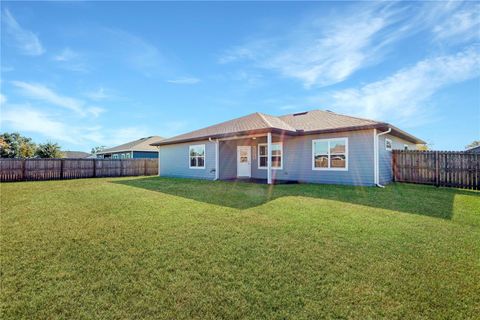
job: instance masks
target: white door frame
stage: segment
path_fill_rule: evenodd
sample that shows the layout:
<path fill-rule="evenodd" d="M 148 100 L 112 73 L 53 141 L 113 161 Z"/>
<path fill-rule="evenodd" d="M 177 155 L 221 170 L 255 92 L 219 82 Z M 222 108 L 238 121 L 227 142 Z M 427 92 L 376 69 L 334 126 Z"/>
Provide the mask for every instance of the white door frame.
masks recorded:
<path fill-rule="evenodd" d="M 250 178 L 251 176 L 251 161 L 252 157 L 251 150 L 251 146 L 237 146 L 237 177 L 246 177 Z M 239 166 L 240 162 L 240 158 L 239 156 L 240 152 L 239 152 L 242 148 L 246 150 L 248 150 L 248 175 L 244 174 L 244 172 L 243 171 L 241 176 L 240 174 Z"/>

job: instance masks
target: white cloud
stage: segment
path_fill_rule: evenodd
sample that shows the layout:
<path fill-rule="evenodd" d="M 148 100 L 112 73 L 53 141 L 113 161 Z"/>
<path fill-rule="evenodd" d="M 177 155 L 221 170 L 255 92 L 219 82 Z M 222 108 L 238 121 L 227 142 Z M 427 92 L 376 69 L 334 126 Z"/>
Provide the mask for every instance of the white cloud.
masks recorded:
<path fill-rule="evenodd" d="M 335 110 L 364 117 L 389 121 L 399 123 L 415 121 L 415 117 L 421 117 L 428 113 L 427 106 L 431 106 L 428 99 L 443 87 L 478 77 L 480 73 L 480 54 L 477 48 L 469 48 L 454 55 L 441 56 L 421 61 L 413 66 L 399 71 L 391 76 L 379 81 L 373 82 L 365 85 L 360 88 L 354 88 L 337 91 L 331 94 L 330 101 Z"/>
<path fill-rule="evenodd" d="M 402 39 L 413 36 L 421 32 L 434 33 L 437 41 L 446 46 L 480 38 L 480 6 L 475 4 L 456 2 L 401 3 L 380 1 L 375 3 L 364 3 L 346 7 L 340 13 L 323 11 L 319 14 L 312 14 L 304 18 L 302 22 L 288 27 L 288 31 L 280 31 L 272 36 L 255 36 L 242 45 L 227 50 L 219 59 L 219 63 L 230 63 L 242 61 L 251 61 L 255 67 L 274 71 L 285 77 L 300 80 L 307 89 L 314 86 L 326 86 L 342 82 L 360 70 L 381 62 L 389 51 Z"/>
<path fill-rule="evenodd" d="M 24 82 L 20 81 L 12 81 L 12 84 L 21 89 L 22 93 L 28 97 L 39 100 L 47 102 L 60 107 L 74 111 L 77 115 L 85 116 L 89 114 L 95 116 L 97 116 L 104 110 L 98 107 L 90 107 L 86 105 L 84 101 L 66 96 L 62 96 L 44 85 Z"/>
<path fill-rule="evenodd" d="M 464 42 L 474 39 L 480 39 L 480 5 L 476 4 L 471 7 L 460 9 L 452 14 L 447 16 L 433 28 L 433 32 L 437 40 L 442 41 L 449 40 L 447 41 Z"/>
<path fill-rule="evenodd" d="M 113 146 L 135 140 L 145 137 L 149 136 L 148 131 L 143 127 L 137 127 L 133 126 L 119 129 L 110 130 L 107 134 L 107 139 L 105 139 L 107 146 Z"/>
<path fill-rule="evenodd" d="M 52 113 L 48 111 L 34 107 L 29 104 L 3 104 L 1 110 L 0 125 L 8 130 L 17 131 L 22 133 L 39 134 L 49 140 L 56 142 L 66 143 L 88 151 L 93 145 L 103 145 L 112 146 L 141 138 L 149 135 L 145 127 L 137 127 L 133 126 L 120 129 L 103 128 L 101 125 L 79 125 L 76 123 L 71 123 L 66 119 L 60 115 Z"/>
<path fill-rule="evenodd" d="M 89 71 L 89 68 L 85 62 L 83 56 L 77 52 L 73 50 L 66 46 L 61 52 L 56 55 L 54 55 L 52 59 L 57 62 L 60 67 L 67 70 L 78 72 L 82 72 L 84 73 Z"/>
<path fill-rule="evenodd" d="M 405 17 L 403 13 L 383 5 L 370 5 L 358 8 L 353 12 L 343 15 L 320 19 L 316 17 L 302 24 L 293 27 L 291 32 L 279 37 L 267 39 L 258 39 L 230 50 L 220 58 L 220 63 L 225 63 L 243 59 L 253 60 L 258 67 L 274 70 L 285 76 L 300 80 L 307 88 L 315 85 L 324 86 L 334 84 L 345 80 L 356 71 L 379 61 L 382 55 L 381 51 L 386 44 L 403 35 L 396 28 L 388 28 Z"/>
<path fill-rule="evenodd" d="M 148 77 L 164 72 L 167 67 L 166 59 L 157 47 L 140 37 L 126 31 L 115 29 L 104 29 L 105 33 L 105 38 L 109 45 L 109 50 L 115 50 L 126 65 Z"/>
<path fill-rule="evenodd" d="M 92 100 L 98 101 L 107 99 L 112 98 L 112 94 L 108 92 L 105 88 L 101 87 L 98 88 L 98 89 L 90 91 L 85 93 L 85 96 Z"/>
<path fill-rule="evenodd" d="M 68 48 L 63 49 L 60 53 L 54 56 L 53 59 L 56 61 L 70 61 L 79 57 L 78 53 L 74 52 L 74 51 L 67 47 Z"/>
<path fill-rule="evenodd" d="M 30 55 L 34 56 L 43 54 L 45 51 L 37 35 L 32 32 L 32 31 L 22 28 L 13 16 L 8 9 L 4 9 L 2 15 L 2 20 L 4 23 L 5 29 L 7 33 L 12 39 L 16 46 L 22 53 L 26 55 Z"/>
<path fill-rule="evenodd" d="M 79 137 L 75 134 L 75 130 L 61 122 L 51 119 L 48 114 L 35 109 L 28 105 L 9 105 L 2 108 L 2 115 L 1 120 L 4 126 L 6 124 L 14 130 L 22 132 L 37 133 L 51 139 L 77 144 L 80 142 Z"/>
<path fill-rule="evenodd" d="M 182 78 L 167 80 L 168 83 L 184 85 L 191 85 L 196 84 L 200 82 L 200 79 L 192 77 L 184 77 Z"/>
<path fill-rule="evenodd" d="M 6 103 L 7 99 L 6 96 L 0 93 L 0 105 L 4 105 L 2 104 Z"/>

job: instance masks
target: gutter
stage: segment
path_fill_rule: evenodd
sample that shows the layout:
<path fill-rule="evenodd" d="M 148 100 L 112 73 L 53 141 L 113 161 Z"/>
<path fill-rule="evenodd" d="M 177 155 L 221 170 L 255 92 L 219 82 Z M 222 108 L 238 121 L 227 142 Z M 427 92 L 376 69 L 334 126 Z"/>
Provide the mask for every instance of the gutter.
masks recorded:
<path fill-rule="evenodd" d="M 389 127 L 388 130 L 377 134 L 377 129 L 374 129 L 374 182 L 376 186 L 381 188 L 385 188 L 385 186 L 381 185 L 379 182 L 379 152 L 378 148 L 379 136 L 384 135 L 389 133 L 393 130 Z"/>

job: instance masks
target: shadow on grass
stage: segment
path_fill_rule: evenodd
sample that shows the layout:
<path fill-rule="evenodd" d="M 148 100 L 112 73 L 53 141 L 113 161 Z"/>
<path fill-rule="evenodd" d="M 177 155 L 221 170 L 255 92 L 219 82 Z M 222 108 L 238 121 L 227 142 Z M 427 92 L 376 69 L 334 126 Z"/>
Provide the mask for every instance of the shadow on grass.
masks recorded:
<path fill-rule="evenodd" d="M 372 187 L 363 187 L 311 184 L 273 185 L 266 185 L 241 182 L 207 181 L 189 179 L 149 177 L 128 180 L 112 181 L 113 183 L 150 190 L 212 204 L 239 209 L 246 209 L 258 206 L 275 199 L 288 196 L 298 196 L 332 200 L 367 206 L 447 219 L 451 219 L 453 212 L 453 203 L 455 195 L 460 194 L 472 195 L 473 192 L 454 189 L 437 188 L 429 186 L 406 184 L 392 184 L 383 189 Z"/>

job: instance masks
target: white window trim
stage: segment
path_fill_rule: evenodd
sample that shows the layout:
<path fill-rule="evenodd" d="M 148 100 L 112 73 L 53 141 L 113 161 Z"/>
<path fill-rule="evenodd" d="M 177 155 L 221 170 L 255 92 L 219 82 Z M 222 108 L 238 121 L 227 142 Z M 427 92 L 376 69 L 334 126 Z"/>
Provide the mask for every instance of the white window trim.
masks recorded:
<path fill-rule="evenodd" d="M 281 166 L 279 167 L 274 167 L 272 162 L 272 170 L 283 170 L 284 157 L 283 148 L 283 143 L 281 142 L 274 142 L 276 143 L 272 143 L 272 145 L 280 145 L 281 157 Z M 257 146 L 257 161 L 258 169 L 263 170 L 267 170 L 268 167 L 266 166 L 264 167 L 260 166 L 260 146 L 267 146 L 267 143 L 259 143 Z M 261 157 L 267 157 L 267 161 L 268 159 L 268 155 L 264 156 Z"/>
<path fill-rule="evenodd" d="M 206 145 L 204 144 L 200 144 L 196 145 L 189 145 L 188 158 L 189 169 L 205 169 L 206 167 Z M 192 148 L 194 148 L 195 147 L 203 147 L 204 149 L 204 157 L 203 155 L 204 161 L 204 165 L 201 167 L 197 166 L 193 167 L 191 165 L 191 158 L 190 153 Z"/>
<path fill-rule="evenodd" d="M 393 143 L 391 139 L 386 138 L 385 141 L 385 149 L 388 151 L 392 151 L 393 149 Z M 387 147 L 387 142 L 390 142 L 390 148 Z"/>
<path fill-rule="evenodd" d="M 348 137 L 334 137 L 336 138 L 320 139 L 316 139 L 312 140 L 312 151 L 311 155 L 312 163 L 312 170 L 319 171 L 348 171 L 349 163 L 349 152 L 348 141 Z M 330 165 L 330 144 L 328 147 L 328 155 L 329 159 L 328 164 L 329 167 L 325 168 L 319 168 L 315 167 L 315 150 L 314 146 L 315 142 L 319 142 L 330 141 L 333 140 L 345 140 L 345 158 L 346 164 L 345 168 L 331 168 Z"/>

